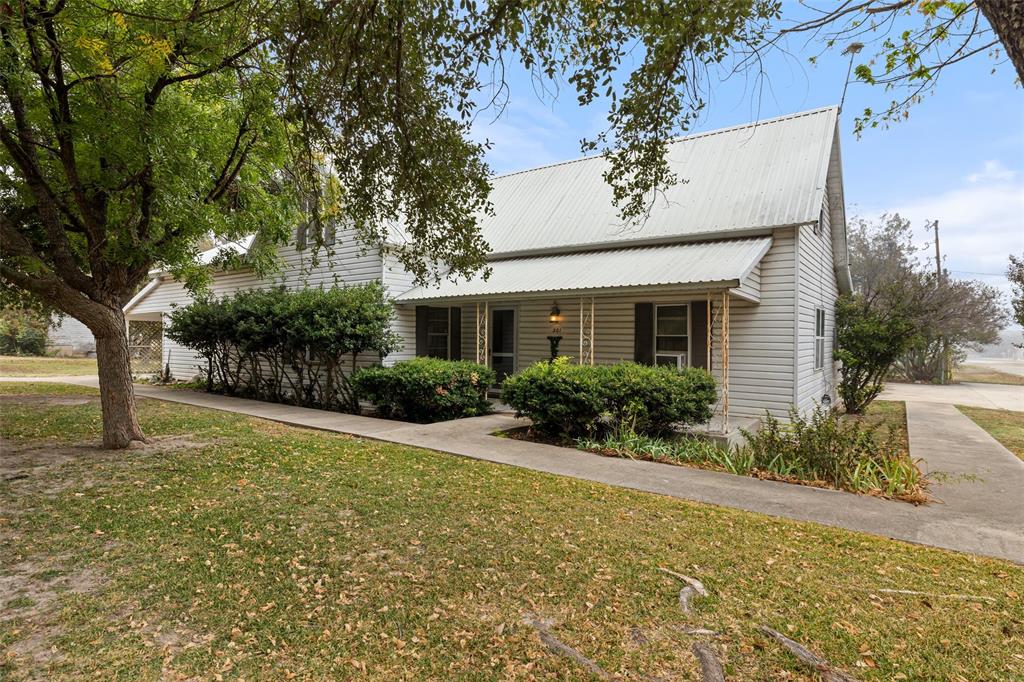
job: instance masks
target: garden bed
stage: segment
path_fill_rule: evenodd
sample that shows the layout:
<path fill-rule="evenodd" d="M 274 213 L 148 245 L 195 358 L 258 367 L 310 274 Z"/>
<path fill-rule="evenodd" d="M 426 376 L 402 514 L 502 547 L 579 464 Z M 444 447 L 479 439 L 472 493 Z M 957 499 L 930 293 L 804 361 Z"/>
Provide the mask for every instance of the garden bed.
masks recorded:
<path fill-rule="evenodd" d="M 927 502 L 927 480 L 909 457 L 904 403 L 895 401 L 875 401 L 864 416 L 843 415 L 841 421 L 862 428 L 861 433 L 871 438 L 878 449 L 887 448 L 894 453 L 892 457 L 870 461 L 863 459 L 853 464 L 860 470 L 831 479 L 805 474 L 817 469 L 794 458 L 786 459 L 780 454 L 768 460 L 767 465 L 749 448 L 723 448 L 699 436 L 681 434 L 660 438 L 631 434 L 595 439 L 579 438 L 575 440 L 548 435 L 524 427 L 503 432 L 504 437 L 578 449 L 603 456 L 648 461 L 677 466 L 685 466 L 807 486 L 872 495 L 919 504 Z"/>

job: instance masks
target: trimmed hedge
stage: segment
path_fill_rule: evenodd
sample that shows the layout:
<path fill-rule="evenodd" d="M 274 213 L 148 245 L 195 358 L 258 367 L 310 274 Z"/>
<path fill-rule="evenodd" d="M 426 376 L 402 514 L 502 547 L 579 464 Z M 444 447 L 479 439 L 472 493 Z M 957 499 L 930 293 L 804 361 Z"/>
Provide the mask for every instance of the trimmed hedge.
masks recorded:
<path fill-rule="evenodd" d="M 482 365 L 466 361 L 451 361 L 423 357 L 397 363 L 389 367 L 370 367 L 357 371 L 352 380 L 357 394 L 375 405 L 381 415 L 421 423 L 428 423 L 484 415 L 491 412 L 491 406 L 486 396 L 487 388 L 497 380 L 494 371 Z"/>
<path fill-rule="evenodd" d="M 566 357 L 553 361 L 537 363 L 518 375 L 508 376 L 503 385 L 502 399 L 521 415 L 529 417 L 537 430 L 550 436 L 569 438 L 591 437 L 624 427 L 641 434 L 667 433 L 675 425 L 705 423 L 711 418 L 717 396 L 713 377 L 706 370 L 691 368 L 682 370 L 641 365 L 629 362 L 606 366 L 571 365 Z"/>

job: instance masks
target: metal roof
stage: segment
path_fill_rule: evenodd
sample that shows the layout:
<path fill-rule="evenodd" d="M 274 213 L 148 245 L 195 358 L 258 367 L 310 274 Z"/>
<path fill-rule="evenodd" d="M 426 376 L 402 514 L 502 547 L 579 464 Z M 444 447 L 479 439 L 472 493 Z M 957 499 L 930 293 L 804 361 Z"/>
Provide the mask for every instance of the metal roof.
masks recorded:
<path fill-rule="evenodd" d="M 772 237 L 752 238 L 561 254 L 501 260 L 490 263 L 492 270 L 489 278 L 458 282 L 445 281 L 438 285 L 416 287 L 396 297 L 399 303 L 428 300 L 563 291 L 610 289 L 624 287 L 705 284 L 716 284 L 720 286 L 737 286 L 766 254 L 772 243 Z"/>
<path fill-rule="evenodd" d="M 825 190 L 828 164 L 837 122 L 837 107 L 829 107 L 682 138 L 668 144 L 668 163 L 680 181 L 659 196 L 649 218 L 639 227 L 624 226 L 612 201 L 612 190 L 602 177 L 609 164 L 603 157 L 584 158 L 492 178 L 494 216 L 480 216 L 481 232 L 495 255 L 602 245 L 616 246 L 635 241 L 639 243 L 722 236 L 731 231 L 746 231 L 812 222 L 818 220 Z"/>

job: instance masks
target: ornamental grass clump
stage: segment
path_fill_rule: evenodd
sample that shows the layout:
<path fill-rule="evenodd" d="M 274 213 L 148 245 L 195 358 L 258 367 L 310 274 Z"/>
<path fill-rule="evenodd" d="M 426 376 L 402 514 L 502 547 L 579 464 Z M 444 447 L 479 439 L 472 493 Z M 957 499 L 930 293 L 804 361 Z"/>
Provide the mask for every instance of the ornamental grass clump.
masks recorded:
<path fill-rule="evenodd" d="M 818 407 L 806 417 L 791 408 L 788 423 L 767 414 L 762 428 L 756 433 L 742 431 L 747 439 L 745 445 L 729 448 L 720 447 L 705 439 L 681 434 L 668 438 L 651 437 L 631 431 L 628 427 L 615 430 L 602 438 L 578 438 L 576 447 L 604 455 L 716 469 L 739 475 L 747 475 L 871 494 L 919 503 L 926 500 L 924 475 L 905 450 L 901 435 L 896 429 L 882 434 L 879 427 L 846 418 L 833 411 Z"/>

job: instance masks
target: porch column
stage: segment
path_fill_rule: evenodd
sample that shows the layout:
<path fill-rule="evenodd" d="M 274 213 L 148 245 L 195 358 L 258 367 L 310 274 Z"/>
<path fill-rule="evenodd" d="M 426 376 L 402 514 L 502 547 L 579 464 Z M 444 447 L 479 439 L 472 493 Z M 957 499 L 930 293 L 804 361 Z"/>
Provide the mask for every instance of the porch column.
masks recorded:
<path fill-rule="evenodd" d="M 484 301 L 481 305 L 480 301 L 476 303 L 476 318 L 475 322 L 476 340 L 476 364 L 489 365 L 487 349 L 488 347 L 488 328 L 489 324 L 488 315 L 488 302 Z"/>
<path fill-rule="evenodd" d="M 580 298 L 580 335 L 579 364 L 583 364 L 594 365 L 594 298 L 590 296 L 589 300 L 585 298 Z"/>
<path fill-rule="evenodd" d="M 722 432 L 728 432 L 729 424 L 729 351 L 730 317 L 730 302 L 728 290 L 723 290 L 722 297 L 722 361 L 721 366 L 722 388 Z"/>

